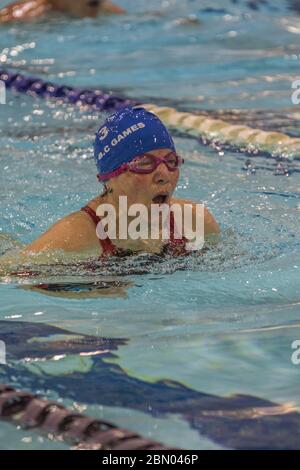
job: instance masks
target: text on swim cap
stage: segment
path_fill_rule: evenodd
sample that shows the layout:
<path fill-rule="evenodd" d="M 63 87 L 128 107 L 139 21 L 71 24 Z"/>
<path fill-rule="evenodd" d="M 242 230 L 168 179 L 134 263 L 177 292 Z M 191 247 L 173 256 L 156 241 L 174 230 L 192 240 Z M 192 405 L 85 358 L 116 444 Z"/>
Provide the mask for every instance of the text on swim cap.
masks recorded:
<path fill-rule="evenodd" d="M 99 152 L 98 157 L 99 160 L 105 156 L 106 154 L 110 152 L 111 147 L 114 147 L 118 145 L 121 141 L 125 139 L 131 134 L 147 126 L 144 123 L 140 122 L 126 129 L 111 140 L 110 145 L 106 145 L 103 150 L 102 152 Z M 104 140 L 103 135 L 104 135 L 103 130 L 107 130 L 107 128 L 103 128 L 99 131 L 100 139 L 100 140 Z"/>
<path fill-rule="evenodd" d="M 109 132 L 108 128 L 106 126 L 102 128 L 99 131 L 98 136 L 99 134 L 99 139 L 100 141 L 104 140 L 107 136 Z"/>

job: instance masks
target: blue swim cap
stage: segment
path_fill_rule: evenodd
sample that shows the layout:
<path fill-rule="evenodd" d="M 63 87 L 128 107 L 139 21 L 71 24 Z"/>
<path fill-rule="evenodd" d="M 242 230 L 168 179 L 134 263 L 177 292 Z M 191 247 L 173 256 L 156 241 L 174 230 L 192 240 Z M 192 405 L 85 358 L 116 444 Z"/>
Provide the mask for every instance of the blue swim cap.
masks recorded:
<path fill-rule="evenodd" d="M 118 169 L 123 164 L 129 162 L 138 156 L 150 151 L 165 148 L 175 151 L 174 143 L 167 129 L 157 116 L 142 107 L 137 106 L 135 107 L 125 107 L 120 109 L 106 119 L 104 124 L 97 133 L 94 144 L 94 156 L 99 174 L 103 180 L 108 179 L 110 173 Z"/>

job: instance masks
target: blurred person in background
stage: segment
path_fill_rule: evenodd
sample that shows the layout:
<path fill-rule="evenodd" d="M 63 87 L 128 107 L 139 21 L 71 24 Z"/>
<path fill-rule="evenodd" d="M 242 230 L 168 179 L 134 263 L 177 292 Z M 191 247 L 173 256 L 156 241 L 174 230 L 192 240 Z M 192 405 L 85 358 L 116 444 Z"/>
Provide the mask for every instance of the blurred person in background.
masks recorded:
<path fill-rule="evenodd" d="M 0 23 L 6 23 L 31 20 L 37 18 L 45 18 L 54 13 L 64 14 L 79 18 L 88 17 L 96 17 L 102 14 L 121 14 L 126 13 L 124 9 L 108 0 L 22 0 L 10 4 L 0 10 Z"/>

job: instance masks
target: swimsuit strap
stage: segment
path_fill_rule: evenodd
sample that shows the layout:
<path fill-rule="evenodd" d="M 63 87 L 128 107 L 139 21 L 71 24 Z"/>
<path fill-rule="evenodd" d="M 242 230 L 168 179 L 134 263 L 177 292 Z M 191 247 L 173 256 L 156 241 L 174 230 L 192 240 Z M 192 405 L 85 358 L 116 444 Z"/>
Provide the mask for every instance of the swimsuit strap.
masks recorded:
<path fill-rule="evenodd" d="M 100 222 L 101 218 L 97 216 L 95 211 L 87 205 L 83 207 L 80 210 L 85 212 L 91 217 L 95 224 L 96 225 Z"/>
<path fill-rule="evenodd" d="M 103 240 L 99 238 L 99 242 L 102 248 L 103 252 L 103 256 L 111 255 L 115 254 L 117 249 L 113 244 L 109 237 L 107 237 L 107 238 Z M 91 218 L 97 227 L 97 225 L 102 222 L 101 221 L 100 217 L 97 216 L 95 211 L 90 207 L 87 205 L 83 207 L 80 210 L 88 214 Z"/>
<path fill-rule="evenodd" d="M 173 255 L 182 255 L 186 253 L 186 246 L 187 240 L 184 236 L 181 238 L 175 238 L 175 231 L 176 227 L 174 217 L 174 213 L 175 212 L 171 211 L 170 216 L 170 238 L 169 242 L 167 246 L 167 252 L 168 252 Z"/>

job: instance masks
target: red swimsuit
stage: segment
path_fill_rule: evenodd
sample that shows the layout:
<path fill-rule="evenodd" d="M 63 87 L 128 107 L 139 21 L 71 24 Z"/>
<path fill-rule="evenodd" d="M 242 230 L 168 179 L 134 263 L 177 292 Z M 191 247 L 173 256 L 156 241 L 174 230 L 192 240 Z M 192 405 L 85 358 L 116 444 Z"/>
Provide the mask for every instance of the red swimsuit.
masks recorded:
<path fill-rule="evenodd" d="M 174 236 L 175 227 L 174 214 L 171 210 L 170 217 L 170 238 L 168 243 L 163 247 L 162 253 L 174 256 L 178 256 L 182 255 L 186 253 L 186 243 L 187 241 L 185 237 L 177 240 Z M 108 236 L 107 238 L 103 240 L 99 239 L 99 242 L 102 248 L 102 256 L 106 257 L 109 256 L 125 256 L 134 253 L 130 250 L 121 249 L 115 246 L 109 238 Z M 97 226 L 101 219 L 97 216 L 95 211 L 87 205 L 80 209 L 88 214 Z"/>

